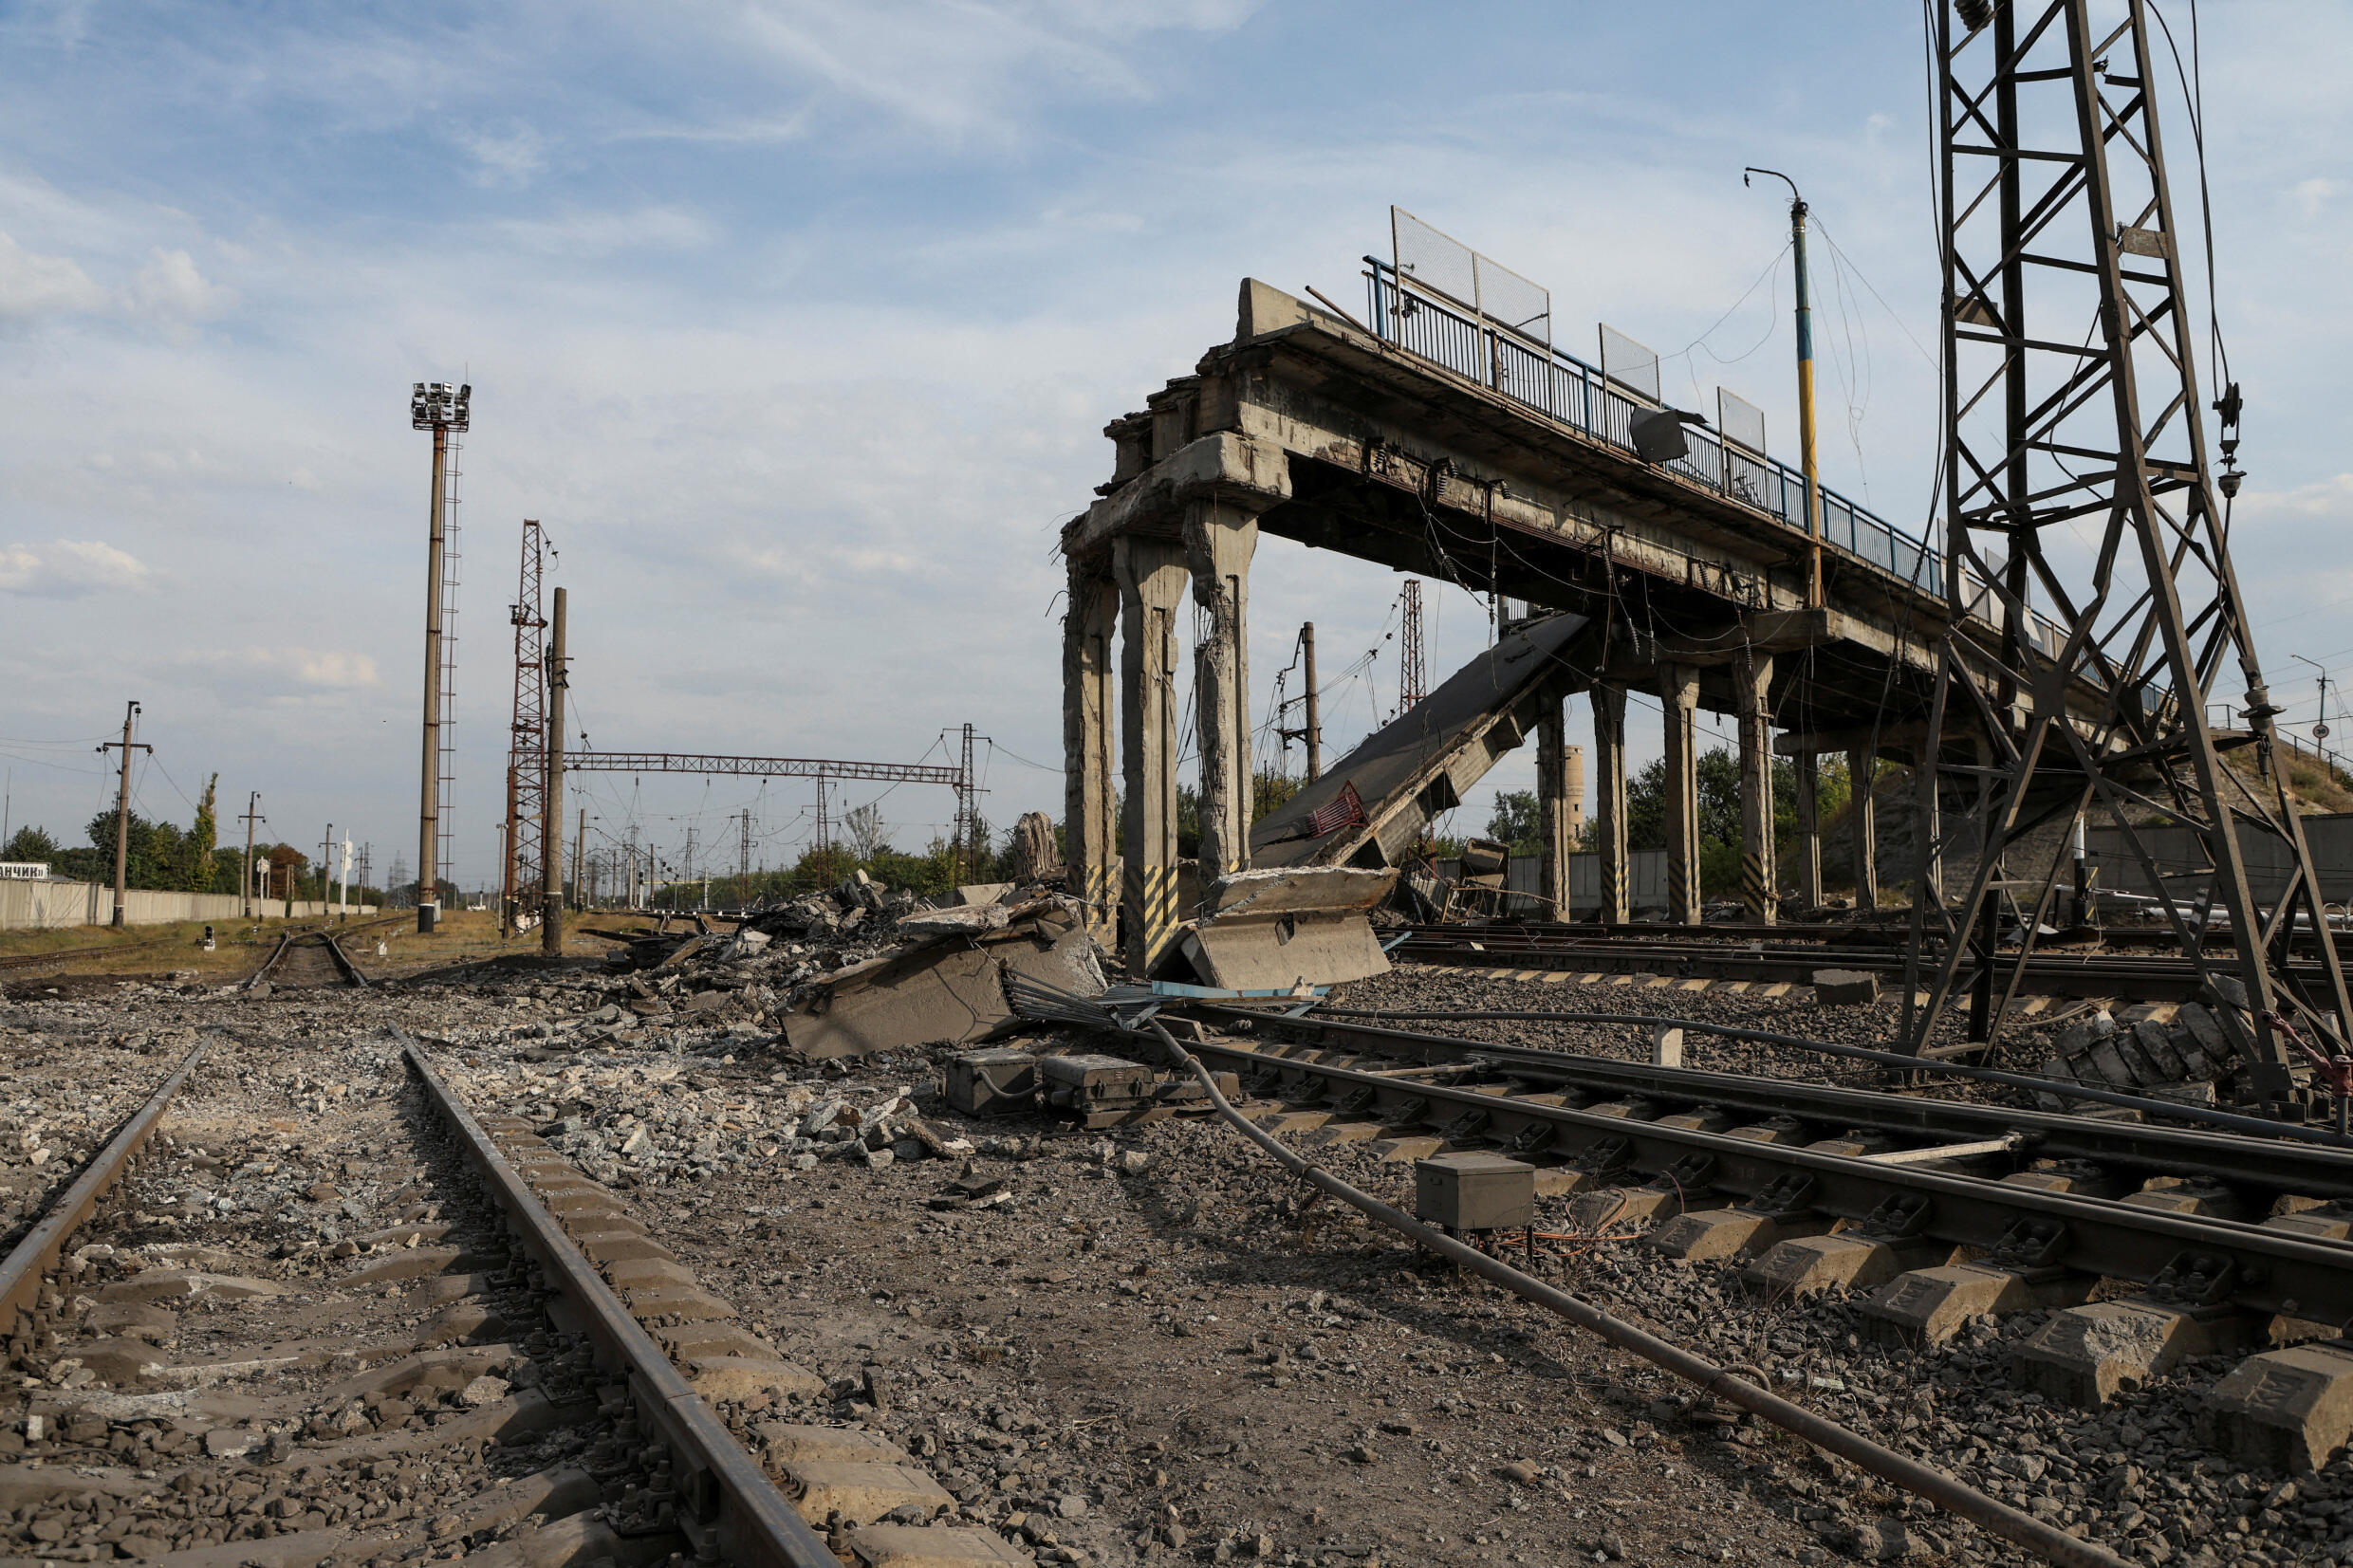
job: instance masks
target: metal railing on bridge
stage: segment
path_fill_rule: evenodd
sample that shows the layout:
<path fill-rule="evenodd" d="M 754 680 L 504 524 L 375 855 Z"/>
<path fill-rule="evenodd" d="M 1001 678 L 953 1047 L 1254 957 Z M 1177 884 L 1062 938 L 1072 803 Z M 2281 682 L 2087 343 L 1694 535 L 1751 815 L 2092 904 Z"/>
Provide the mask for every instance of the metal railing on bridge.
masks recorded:
<path fill-rule="evenodd" d="M 1503 395 L 1543 415 L 1622 451 L 1633 452 L 1632 421 L 1657 404 L 1627 390 L 1617 378 L 1531 334 L 1456 302 L 1380 259 L 1367 255 L 1370 321 L 1383 341 Z M 1724 439 L 1713 429 L 1688 427 L 1688 452 L 1661 467 L 1698 486 L 1769 515 L 1787 526 L 1806 531 L 1803 474 L 1776 459 Z M 1929 594 L 1943 595 L 1941 552 L 1825 486 L 1821 491 L 1824 543 L 1845 556 Z M 1999 627 L 2005 618 L 2002 603 L 1971 578 L 1968 613 Z M 2031 640 L 2047 656 L 2056 653 L 2065 636 L 2056 624 L 2035 614 Z"/>

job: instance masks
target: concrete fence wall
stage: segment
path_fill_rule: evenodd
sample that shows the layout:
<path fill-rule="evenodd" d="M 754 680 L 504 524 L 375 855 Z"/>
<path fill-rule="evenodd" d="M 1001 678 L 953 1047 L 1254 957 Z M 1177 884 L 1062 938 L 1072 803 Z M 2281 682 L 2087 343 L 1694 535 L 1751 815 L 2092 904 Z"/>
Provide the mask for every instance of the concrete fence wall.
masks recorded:
<path fill-rule="evenodd" d="M 2305 815 L 2303 824 L 2325 902 L 2334 904 L 2353 903 L 2353 814 Z M 2142 843 L 2177 895 L 2194 898 L 2204 889 L 2207 863 L 2195 833 L 2185 826 L 2149 826 L 2137 829 Z M 2157 892 L 2120 827 L 2093 826 L 2086 834 L 2086 850 L 2097 888 L 2148 896 Z M 2288 858 L 2278 840 L 2244 833 L 2239 838 L 2247 858 L 2251 892 L 2258 904 L 2275 903 L 2287 884 Z M 2062 894 L 2070 883 L 2063 870 Z"/>
<path fill-rule="evenodd" d="M 49 929 L 109 925 L 114 909 L 111 885 L 61 881 L 30 882 L 0 882 L 0 930 Z M 126 892 L 126 921 L 133 926 L 201 920 L 224 923 L 243 918 L 244 899 L 238 895 L 214 895 L 132 889 Z M 255 914 L 269 917 L 314 917 L 334 912 L 337 906 L 331 902 L 280 900 L 255 900 Z M 349 905 L 352 913 L 374 913 L 374 906 Z"/>
<path fill-rule="evenodd" d="M 1600 854 L 1581 851 L 1571 855 L 1569 868 L 1571 912 L 1562 915 L 1548 912 L 1540 896 L 1541 857 L 1515 855 L 1510 858 L 1506 874 L 1504 912 L 1538 918 L 1588 918 L 1601 904 Z M 1630 913 L 1637 918 L 1664 916 L 1668 907 L 1667 855 L 1664 850 L 1630 852 L 1628 871 Z M 1461 861 L 1447 858 L 1436 862 L 1441 876 L 1459 877 Z"/>

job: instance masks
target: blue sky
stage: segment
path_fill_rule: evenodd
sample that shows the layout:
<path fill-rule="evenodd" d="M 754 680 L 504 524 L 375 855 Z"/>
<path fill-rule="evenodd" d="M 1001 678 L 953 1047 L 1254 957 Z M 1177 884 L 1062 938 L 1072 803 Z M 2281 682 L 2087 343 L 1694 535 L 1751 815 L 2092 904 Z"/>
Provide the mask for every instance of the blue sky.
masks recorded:
<path fill-rule="evenodd" d="M 1739 183 L 1747 162 L 1791 172 L 1843 261 L 1820 255 L 1826 477 L 1902 522 L 1926 513 L 1932 447 L 1935 280 L 1919 20 L 1908 7 L 1258 5 L 1196 3 L 532 6 L 426 15 L 415 8 L 0 3 L 0 750 L 13 773 L 12 815 L 69 835 L 111 796 L 88 748 L 139 698 L 157 766 L 139 779 L 142 806 L 178 821 L 206 773 L 298 844 L 333 821 L 374 841 L 379 871 L 413 838 L 426 449 L 404 416 L 408 382 L 467 377 L 477 390 L 466 467 L 457 872 L 470 885 L 491 873 L 503 757 L 516 520 L 545 520 L 573 595 L 576 709 L 596 746 L 912 760 L 966 719 L 993 738 L 991 816 L 1060 807 L 1056 530 L 1110 470 L 1101 428 L 1229 334 L 1241 276 L 1353 300 L 1394 201 L 1551 286 L 1560 340 L 1584 349 L 1601 319 L 1669 353 L 1668 397 L 1707 408 L 1720 381 L 1765 406 L 1780 452 L 1792 429 L 1783 203 Z M 2332 9 L 2235 4 L 2202 18 L 2222 314 L 2250 405 L 2239 557 L 2277 688 L 2308 707 L 2313 682 L 2288 653 L 2353 662 L 2344 525 L 2353 509 L 2344 403 L 2348 19 Z M 1270 683 L 1301 618 L 1319 622 L 1327 670 L 1378 646 L 1369 680 L 1331 702 L 1336 744 L 1394 695 L 1391 575 L 1267 542 L 1253 587 L 1258 684 Z M 602 779 L 586 803 L 616 833 L 630 814 L 668 846 L 755 800 L 770 862 L 806 833 L 806 789 Z M 1435 585 L 1434 676 L 1481 645 L 1479 605 Z M 902 844 L 946 820 L 945 792 L 899 788 L 881 806 Z M 2187 127 L 2171 121 L 2179 194 L 2190 193 Z"/>

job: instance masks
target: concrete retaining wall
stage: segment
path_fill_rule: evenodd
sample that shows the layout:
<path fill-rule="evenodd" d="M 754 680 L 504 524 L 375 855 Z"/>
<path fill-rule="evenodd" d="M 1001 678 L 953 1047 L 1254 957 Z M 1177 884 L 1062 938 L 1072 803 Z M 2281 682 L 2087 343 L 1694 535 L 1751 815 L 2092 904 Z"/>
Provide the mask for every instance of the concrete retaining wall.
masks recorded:
<path fill-rule="evenodd" d="M 112 885 L 62 881 L 33 882 L 0 882 L 0 931 L 109 925 L 113 910 Z M 125 892 L 126 921 L 135 926 L 202 920 L 224 923 L 243 918 L 244 901 L 239 895 L 214 895 L 132 889 Z M 335 911 L 333 902 L 272 900 L 255 900 L 255 914 L 269 917 L 315 917 Z M 352 913 L 374 913 L 374 906 L 349 905 Z"/>

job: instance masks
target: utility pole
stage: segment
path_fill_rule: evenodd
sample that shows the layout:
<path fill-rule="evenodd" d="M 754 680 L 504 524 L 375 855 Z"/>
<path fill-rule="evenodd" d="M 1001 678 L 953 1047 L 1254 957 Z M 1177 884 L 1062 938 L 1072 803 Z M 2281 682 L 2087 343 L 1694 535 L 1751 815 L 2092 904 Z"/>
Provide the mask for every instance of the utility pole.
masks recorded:
<path fill-rule="evenodd" d="M 1795 278 L 1795 328 L 1805 525 L 1808 540 L 1806 604 L 1812 609 L 1825 604 L 1822 546 L 1823 520 L 1818 469 L 1812 344 L 1806 261 L 1806 221 L 1808 207 L 1790 177 L 1776 171 L 1751 167 L 1744 170 L 1744 187 L 1752 174 L 1782 179 L 1791 190 L 1790 217 Z"/>
<path fill-rule="evenodd" d="M 417 932 L 432 934 L 437 923 L 439 867 L 437 861 L 440 805 L 439 795 L 443 669 L 443 591 L 446 529 L 445 502 L 450 434 L 470 429 L 470 384 L 457 387 L 437 383 L 415 383 L 412 400 L 412 429 L 432 431 L 433 446 L 425 633 Z"/>
<path fill-rule="evenodd" d="M 579 808 L 577 828 L 572 846 L 572 879 L 574 906 L 584 910 L 590 906 L 590 901 L 584 890 L 582 873 L 585 828 L 585 806 Z M 590 862 L 593 870 L 593 858 Z"/>
<path fill-rule="evenodd" d="M 250 792 L 249 810 L 241 819 L 248 826 L 246 853 L 241 867 L 241 893 L 244 908 L 244 917 L 250 919 L 253 915 L 253 868 L 255 839 L 255 824 L 268 821 L 266 816 L 258 813 L 258 791 Z"/>
<path fill-rule="evenodd" d="M 547 724 L 546 741 L 547 772 L 543 806 L 543 954 L 551 958 L 562 955 L 564 904 L 562 816 L 565 704 L 567 687 L 566 646 L 567 589 L 558 586 L 553 593 L 550 643 L 547 657 Z"/>
<path fill-rule="evenodd" d="M 118 748 L 121 751 L 114 886 L 114 904 L 111 925 L 118 930 L 127 924 L 126 876 L 127 871 L 127 821 L 129 813 L 131 755 L 134 750 L 152 752 L 153 747 L 133 742 L 134 718 L 142 710 L 137 701 L 127 703 L 121 741 L 105 743 L 97 748 L 100 753 Z"/>
<path fill-rule="evenodd" d="M 740 813 L 741 824 L 739 839 L 737 907 L 741 909 L 749 906 L 749 879 L 750 861 L 750 811 L 747 808 Z"/>
<path fill-rule="evenodd" d="M 332 824 L 328 823 L 323 838 L 320 866 L 322 916 L 325 913 L 325 907 L 329 900 L 333 847 Z"/>
<path fill-rule="evenodd" d="M 1322 772 L 1322 742 L 1320 721 L 1320 700 L 1317 673 L 1315 625 L 1311 620 L 1303 625 L 1302 637 L 1304 655 L 1306 745 L 1306 777 L 1309 783 L 1319 779 Z"/>

